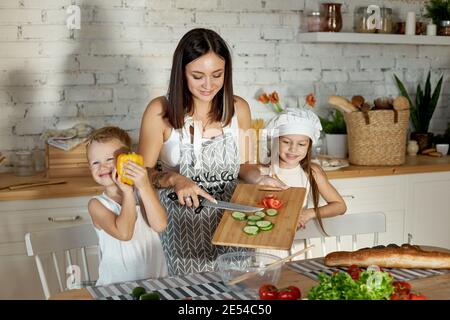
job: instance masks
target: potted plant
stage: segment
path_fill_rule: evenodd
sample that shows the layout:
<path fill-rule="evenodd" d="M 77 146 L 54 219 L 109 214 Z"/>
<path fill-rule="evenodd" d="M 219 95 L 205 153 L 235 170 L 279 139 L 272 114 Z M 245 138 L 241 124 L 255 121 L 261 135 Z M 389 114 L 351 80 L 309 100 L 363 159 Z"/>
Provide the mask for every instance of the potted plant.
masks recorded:
<path fill-rule="evenodd" d="M 414 101 L 411 99 L 404 85 L 398 77 L 394 73 L 394 77 L 401 94 L 408 99 L 410 106 L 410 114 L 414 132 L 411 133 L 411 139 L 417 141 L 419 145 L 419 152 L 430 147 L 432 142 L 433 134 L 429 132 L 429 126 L 435 109 L 439 98 L 443 79 L 443 74 L 440 78 L 433 92 L 432 89 L 430 79 L 431 72 L 429 70 L 423 92 L 420 82 L 417 87 L 416 94 Z"/>
<path fill-rule="evenodd" d="M 341 112 L 337 110 L 333 110 L 326 118 L 320 117 L 321 124 L 325 135 L 327 150 L 327 154 L 332 157 L 341 158 L 346 158 L 348 153 L 347 136 L 347 130 L 344 118 Z"/>
<path fill-rule="evenodd" d="M 425 7 L 427 11 L 425 17 L 432 19 L 434 23 L 438 26 L 438 35 L 450 36 L 450 0 L 430 0 Z"/>

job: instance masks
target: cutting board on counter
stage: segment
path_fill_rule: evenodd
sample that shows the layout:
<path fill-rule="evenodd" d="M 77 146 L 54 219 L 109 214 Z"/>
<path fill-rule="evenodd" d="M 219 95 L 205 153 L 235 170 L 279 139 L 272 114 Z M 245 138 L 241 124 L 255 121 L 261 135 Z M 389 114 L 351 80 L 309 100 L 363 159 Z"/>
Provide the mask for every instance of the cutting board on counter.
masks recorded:
<path fill-rule="evenodd" d="M 261 207 L 260 201 L 267 195 L 272 194 L 283 202 L 283 206 L 278 211 L 278 215 L 273 217 L 265 216 L 264 219 L 274 223 L 274 228 L 269 231 L 261 231 L 256 235 L 247 235 L 242 229 L 247 225 L 247 221 L 239 221 L 232 218 L 230 210 L 224 210 L 224 214 L 213 236 L 212 243 L 215 245 L 271 249 L 288 250 L 291 248 L 297 228 L 297 222 L 305 196 L 306 189 L 293 187 L 282 191 L 264 191 L 265 186 L 250 184 L 238 184 L 232 196 L 230 202 L 252 206 Z M 246 214 L 251 216 L 251 213 Z"/>

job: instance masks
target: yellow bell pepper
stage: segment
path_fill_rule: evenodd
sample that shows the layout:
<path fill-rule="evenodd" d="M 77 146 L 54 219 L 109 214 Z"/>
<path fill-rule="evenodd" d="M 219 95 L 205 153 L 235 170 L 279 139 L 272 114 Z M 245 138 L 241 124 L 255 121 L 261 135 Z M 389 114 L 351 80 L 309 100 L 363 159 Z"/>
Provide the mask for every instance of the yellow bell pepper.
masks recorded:
<path fill-rule="evenodd" d="M 131 179 L 124 177 L 123 176 L 124 173 L 123 166 L 126 161 L 132 161 L 142 166 L 144 165 L 143 157 L 142 156 L 138 154 L 133 152 L 133 153 L 124 154 L 120 154 L 117 159 L 117 171 L 121 182 L 131 185 L 134 185 L 134 183 Z"/>

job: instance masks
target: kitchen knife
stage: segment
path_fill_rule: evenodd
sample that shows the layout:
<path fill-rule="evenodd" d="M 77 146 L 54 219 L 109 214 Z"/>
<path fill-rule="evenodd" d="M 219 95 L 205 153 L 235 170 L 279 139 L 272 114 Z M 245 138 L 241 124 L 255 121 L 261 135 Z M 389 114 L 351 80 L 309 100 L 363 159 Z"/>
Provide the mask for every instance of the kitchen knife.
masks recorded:
<path fill-rule="evenodd" d="M 204 198 L 200 198 L 200 204 L 199 209 L 203 206 L 205 206 L 223 209 L 234 211 L 247 212 L 255 212 L 264 210 L 264 208 L 262 207 L 256 207 L 245 205 L 228 202 L 222 201 L 217 200 L 217 203 L 214 203 Z"/>

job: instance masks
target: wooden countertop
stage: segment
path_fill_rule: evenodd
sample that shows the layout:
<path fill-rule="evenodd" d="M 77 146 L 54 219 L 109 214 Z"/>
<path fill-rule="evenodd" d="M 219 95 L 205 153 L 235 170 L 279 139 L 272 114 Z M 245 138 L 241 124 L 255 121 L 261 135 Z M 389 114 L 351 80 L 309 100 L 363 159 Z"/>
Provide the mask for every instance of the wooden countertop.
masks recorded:
<path fill-rule="evenodd" d="M 450 156 L 435 157 L 419 155 L 417 156 L 407 156 L 405 164 L 394 166 L 357 166 L 353 165 L 334 171 L 328 171 L 326 172 L 329 179 L 356 178 L 361 177 L 384 176 L 406 174 L 422 173 L 435 172 L 450 171 Z"/>
<path fill-rule="evenodd" d="M 103 187 L 97 184 L 90 176 L 82 177 L 73 177 L 49 179 L 46 178 L 44 173 L 38 175 L 26 177 L 18 177 L 11 173 L 0 174 L 0 188 L 11 185 L 26 183 L 30 183 L 47 180 L 50 181 L 59 181 L 63 180 L 68 182 L 62 184 L 38 186 L 14 190 L 0 190 L 0 201 L 5 200 L 27 200 L 51 198 L 86 196 L 98 194 L 103 191 Z"/>
<path fill-rule="evenodd" d="M 334 171 L 327 171 L 327 176 L 331 179 L 353 178 L 364 177 L 420 173 L 450 171 L 450 156 L 441 157 L 419 156 L 408 156 L 404 165 L 394 166 L 351 166 Z M 30 188 L 14 190 L 0 190 L 0 200 L 22 200 L 39 199 L 63 197 L 86 196 L 101 193 L 102 187 L 96 184 L 91 177 L 68 177 L 63 179 L 68 183 L 55 185 L 41 186 Z M 46 180 L 61 180 L 61 178 L 55 179 L 46 179 L 44 173 L 29 177 L 18 177 L 11 173 L 0 174 L 0 189 L 5 186 L 22 183 Z"/>

